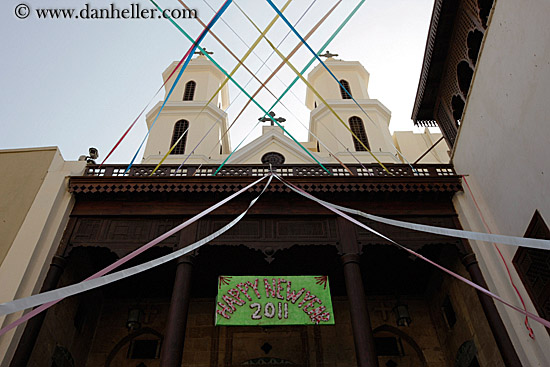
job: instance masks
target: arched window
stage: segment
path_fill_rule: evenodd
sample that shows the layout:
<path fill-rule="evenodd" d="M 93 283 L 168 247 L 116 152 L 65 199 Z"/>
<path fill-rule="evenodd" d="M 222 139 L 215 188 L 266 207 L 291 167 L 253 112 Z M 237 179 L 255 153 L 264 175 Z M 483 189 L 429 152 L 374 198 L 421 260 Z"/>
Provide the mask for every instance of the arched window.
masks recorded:
<path fill-rule="evenodd" d="M 364 144 L 370 151 L 370 148 L 365 128 L 362 119 L 356 116 L 352 116 L 349 120 L 350 127 L 355 136 L 352 136 L 356 152 L 357 151 L 367 151 L 363 145 Z M 359 142 L 358 139 L 356 139 L 359 138 Z"/>
<path fill-rule="evenodd" d="M 191 101 L 193 100 L 196 86 L 196 82 L 194 81 L 190 81 L 186 83 L 183 99 L 183 101 Z"/>
<path fill-rule="evenodd" d="M 184 154 L 187 137 L 188 133 L 189 123 L 187 120 L 180 120 L 175 124 L 170 146 L 171 148 L 182 135 L 184 135 L 170 154 Z"/>
<path fill-rule="evenodd" d="M 339 85 L 340 89 L 340 94 L 341 92 L 342 99 L 352 99 L 352 94 L 350 86 L 348 81 L 342 79 L 340 82 L 341 85 Z M 345 87 L 345 91 L 344 89 Z M 347 93 L 346 91 L 347 89 Z"/>

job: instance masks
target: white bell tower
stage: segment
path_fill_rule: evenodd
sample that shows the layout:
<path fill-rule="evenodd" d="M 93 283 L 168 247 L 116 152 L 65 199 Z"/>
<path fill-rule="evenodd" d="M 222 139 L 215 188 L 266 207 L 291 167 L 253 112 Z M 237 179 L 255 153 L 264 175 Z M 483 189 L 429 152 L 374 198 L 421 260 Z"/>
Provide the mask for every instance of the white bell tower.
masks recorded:
<path fill-rule="evenodd" d="M 366 112 L 368 116 L 361 110 L 321 64 L 317 65 L 308 76 L 309 82 L 352 130 L 380 161 L 399 163 L 389 129 L 391 113 L 382 103 L 375 99 L 371 99 L 368 94 L 369 74 L 359 62 L 335 59 L 336 54 L 330 54 L 327 50 L 325 64 L 351 94 Z M 360 160 L 365 163 L 377 162 L 352 135 L 309 88 L 306 93 L 306 106 L 311 110 L 310 119 L 310 129 L 322 142 L 344 162 L 357 162 L 351 156 L 350 151 Z M 319 151 L 322 155 L 327 150 L 319 144 Z M 316 142 L 315 138 L 310 135 L 309 142 Z"/>
<path fill-rule="evenodd" d="M 225 79 L 225 75 L 217 69 L 218 68 L 202 54 L 191 60 L 170 97 L 167 101 L 149 135 L 144 154 L 143 163 L 152 164 L 158 163 L 169 150 L 173 143 L 187 130 L 187 132 L 165 161 L 166 164 L 181 164 L 187 155 L 191 154 L 186 163 L 207 163 L 211 160 L 219 160 L 220 155 L 230 153 L 230 145 L 228 133 L 223 138 L 221 144 L 217 142 L 227 130 L 227 115 L 224 111 L 229 105 L 228 85 L 226 84 L 199 116 L 200 112 Z M 146 117 L 148 128 L 150 128 L 162 105 L 162 101 L 154 106 L 148 113 Z M 165 82 L 176 67 L 178 63 L 174 62 L 163 72 L 163 78 Z M 178 73 L 178 68 L 165 86 L 165 99 Z"/>

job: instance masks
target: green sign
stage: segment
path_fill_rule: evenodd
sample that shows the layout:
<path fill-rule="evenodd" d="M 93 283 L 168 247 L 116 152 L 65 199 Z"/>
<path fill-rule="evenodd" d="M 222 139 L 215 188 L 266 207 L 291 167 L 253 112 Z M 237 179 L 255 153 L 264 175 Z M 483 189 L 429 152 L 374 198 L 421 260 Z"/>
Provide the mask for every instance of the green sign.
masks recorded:
<path fill-rule="evenodd" d="M 334 324 L 334 319 L 328 280 L 328 276 L 220 276 L 218 280 L 218 291 L 216 311 L 216 325 L 298 325 L 321 324 Z"/>

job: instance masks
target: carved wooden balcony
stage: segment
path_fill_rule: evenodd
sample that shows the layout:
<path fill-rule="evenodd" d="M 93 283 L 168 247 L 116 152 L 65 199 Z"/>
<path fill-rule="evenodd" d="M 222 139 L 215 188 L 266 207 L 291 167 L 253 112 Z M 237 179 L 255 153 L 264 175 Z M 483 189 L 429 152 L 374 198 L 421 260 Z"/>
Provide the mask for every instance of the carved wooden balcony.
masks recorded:
<path fill-rule="evenodd" d="M 151 175 L 156 165 L 135 165 L 125 174 L 126 165 L 87 165 L 84 176 L 74 176 L 70 178 L 69 191 L 76 194 L 115 193 L 125 192 L 129 193 L 188 192 L 235 192 L 246 186 L 256 178 L 264 176 L 270 172 L 270 167 L 266 165 L 226 165 L 214 176 L 217 166 L 213 165 L 187 165 L 178 170 L 178 165 L 164 165 Z M 317 165 L 293 165 L 289 164 L 271 168 L 275 172 L 308 192 L 336 193 L 369 192 L 374 193 L 389 192 L 446 193 L 451 195 L 462 189 L 460 178 L 450 164 L 419 164 L 414 166 L 414 170 L 407 164 L 386 164 L 390 174 L 377 164 L 347 165 L 353 175 L 341 166 L 334 164 L 325 165 L 331 175 Z M 267 191 L 280 192 L 290 192 L 280 181 L 274 180 Z M 257 185 L 252 191 L 262 190 L 263 185 Z"/>
<path fill-rule="evenodd" d="M 317 165 L 285 165 L 272 167 L 273 171 L 281 176 L 310 177 L 341 177 L 346 176 L 369 177 L 429 177 L 456 176 L 453 166 L 448 164 L 423 164 L 415 165 L 414 169 L 405 164 L 386 164 L 389 174 L 379 164 L 347 165 L 353 175 L 340 165 L 328 164 L 324 166 L 332 173 L 330 174 Z M 126 174 L 127 165 L 88 165 L 85 172 L 85 176 L 111 177 L 204 177 L 213 176 L 217 169 L 218 165 L 187 165 L 178 170 L 178 165 L 163 165 L 151 176 L 156 165 L 142 165 L 133 165 Z M 270 167 L 266 165 L 225 165 L 215 176 L 264 176 L 270 172 Z"/>

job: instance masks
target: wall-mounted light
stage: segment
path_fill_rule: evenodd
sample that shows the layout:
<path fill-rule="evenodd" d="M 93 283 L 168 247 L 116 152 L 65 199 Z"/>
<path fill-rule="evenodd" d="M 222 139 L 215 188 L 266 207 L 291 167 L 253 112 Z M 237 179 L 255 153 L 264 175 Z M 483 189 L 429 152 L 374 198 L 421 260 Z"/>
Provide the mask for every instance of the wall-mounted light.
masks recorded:
<path fill-rule="evenodd" d="M 140 328 L 141 326 L 140 320 L 141 310 L 138 308 L 133 308 L 129 310 L 128 317 L 126 324 L 126 328 L 127 327 L 129 331 L 132 331 Z"/>
<path fill-rule="evenodd" d="M 408 326 L 411 324 L 412 320 L 409 313 L 408 307 L 405 303 L 398 302 L 394 308 L 393 309 L 394 312 L 396 317 L 397 325 L 400 326 Z"/>

